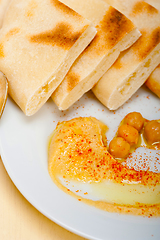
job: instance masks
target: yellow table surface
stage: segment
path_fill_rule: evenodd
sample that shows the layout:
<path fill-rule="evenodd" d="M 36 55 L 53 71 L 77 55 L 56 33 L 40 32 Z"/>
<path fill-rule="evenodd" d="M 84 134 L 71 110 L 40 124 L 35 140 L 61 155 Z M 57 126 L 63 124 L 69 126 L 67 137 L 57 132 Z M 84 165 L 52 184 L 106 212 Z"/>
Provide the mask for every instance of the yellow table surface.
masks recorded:
<path fill-rule="evenodd" d="M 47 218 L 43 215 L 30 204 L 22 195 L 15 186 L 5 170 L 5 169 L 2 161 L 0 157 L 0 239 L 3 240 L 33 240 L 31 239 L 38 240 L 85 240 L 85 239 L 70 232 L 59 226 Z"/>

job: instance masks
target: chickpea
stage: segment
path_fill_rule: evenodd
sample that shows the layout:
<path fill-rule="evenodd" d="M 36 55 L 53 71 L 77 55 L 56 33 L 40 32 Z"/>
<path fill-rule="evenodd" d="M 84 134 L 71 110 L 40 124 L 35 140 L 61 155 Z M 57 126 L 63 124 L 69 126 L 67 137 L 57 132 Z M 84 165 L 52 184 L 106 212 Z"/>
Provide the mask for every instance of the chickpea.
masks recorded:
<path fill-rule="evenodd" d="M 128 153 L 129 155 L 130 148 L 130 144 L 121 137 L 117 137 L 113 139 L 112 140 L 109 145 L 109 151 L 112 156 L 116 158 L 123 158 L 127 157 Z"/>
<path fill-rule="evenodd" d="M 122 137 L 123 138 L 131 145 L 137 144 L 138 143 L 139 135 L 138 130 L 133 127 L 129 125 L 125 124 L 124 124 L 120 126 L 118 130 L 118 136 Z"/>
<path fill-rule="evenodd" d="M 144 123 L 144 119 L 141 114 L 142 113 L 136 112 L 130 112 L 132 113 L 127 114 L 124 119 L 124 123 L 129 125 L 135 128 L 140 132 L 143 127 Z"/>
<path fill-rule="evenodd" d="M 153 120 L 149 122 L 148 122 L 144 128 L 144 135 L 148 143 L 151 144 L 158 142 L 160 142 L 160 123 L 158 121 L 154 120 Z"/>

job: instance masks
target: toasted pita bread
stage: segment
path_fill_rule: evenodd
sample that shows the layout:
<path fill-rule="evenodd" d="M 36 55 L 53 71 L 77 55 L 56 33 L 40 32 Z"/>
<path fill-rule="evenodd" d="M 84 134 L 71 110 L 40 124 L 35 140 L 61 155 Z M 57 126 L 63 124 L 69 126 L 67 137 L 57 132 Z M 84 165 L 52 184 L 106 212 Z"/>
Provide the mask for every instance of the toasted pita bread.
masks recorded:
<path fill-rule="evenodd" d="M 68 108 L 82 96 L 86 92 L 92 88 L 102 76 L 111 66 L 117 58 L 119 56 L 120 52 L 132 45 L 139 37 L 140 33 L 133 23 L 129 19 L 112 7 L 102 1 L 96 0 L 60 0 L 65 4 L 72 8 L 84 17 L 92 21 L 96 27 L 97 31 L 97 34 L 90 45 L 84 51 L 78 58 L 74 63 L 69 71 L 60 85 L 53 94 L 52 98 L 60 110 L 64 110 Z"/>
<path fill-rule="evenodd" d="M 27 115 L 33 115 L 47 100 L 60 83 L 75 60 L 95 36 L 96 30 L 92 23 L 68 7 L 57 0 L 13 0 L 10 5 L 4 20 L 3 26 L 0 32 L 0 70 L 4 73 L 8 80 L 9 84 L 9 94 L 24 112 Z"/>
<path fill-rule="evenodd" d="M 158 65 L 158 66 L 151 74 L 145 83 L 148 88 L 155 94 L 160 98 L 160 65 Z M 151 5 L 158 9 L 160 12 L 160 1 L 158 0 L 144 0 L 147 2 Z"/>
<path fill-rule="evenodd" d="M 142 35 L 136 42 L 132 47 L 120 54 L 119 58 L 116 61 L 112 66 L 103 76 L 98 83 L 93 89 L 93 91 L 97 98 L 107 107 L 112 110 L 114 110 L 118 108 L 128 100 L 147 79 L 153 70 L 157 67 L 160 62 L 160 14 L 158 10 L 144 1 L 134 0 L 113 0 L 112 3 L 114 7 L 130 18 L 139 29 L 141 31 Z M 107 2 L 109 0 L 104 0 Z"/>
<path fill-rule="evenodd" d="M 157 68 L 154 70 L 145 83 L 146 86 L 155 94 L 160 98 L 160 63 Z"/>
<path fill-rule="evenodd" d="M 0 29 L 2 27 L 3 19 L 5 14 L 10 2 L 12 1 L 10 0 L 0 0 Z"/>

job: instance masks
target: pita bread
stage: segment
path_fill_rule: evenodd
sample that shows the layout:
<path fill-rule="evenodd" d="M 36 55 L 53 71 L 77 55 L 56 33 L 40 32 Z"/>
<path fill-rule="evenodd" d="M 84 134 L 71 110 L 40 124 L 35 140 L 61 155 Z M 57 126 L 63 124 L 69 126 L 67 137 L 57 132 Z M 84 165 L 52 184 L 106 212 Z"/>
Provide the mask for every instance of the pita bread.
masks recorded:
<path fill-rule="evenodd" d="M 157 68 L 154 70 L 145 83 L 146 86 L 155 94 L 160 98 L 160 63 Z"/>
<path fill-rule="evenodd" d="M 151 73 L 157 66 L 160 62 L 160 15 L 159 11 L 147 3 L 143 1 L 135 0 L 113 0 L 112 3 L 114 7 L 119 9 L 123 13 L 130 18 L 139 29 L 141 31 L 142 35 L 136 42 L 132 47 L 120 54 L 119 58 L 116 61 L 112 66 L 103 76 L 98 83 L 93 89 L 93 91 L 97 98 L 107 107 L 111 110 L 115 110 L 127 101 L 147 79 Z"/>
<path fill-rule="evenodd" d="M 8 82 L 6 78 L 3 74 L 4 73 L 0 72 L 0 117 L 1 117 L 5 106 L 8 94 Z"/>
<path fill-rule="evenodd" d="M 148 88 L 160 98 L 160 65 L 158 65 L 158 66 L 151 74 L 145 83 Z M 144 0 L 156 8 L 160 11 L 160 1 L 158 0 Z"/>
<path fill-rule="evenodd" d="M 90 45 L 84 51 L 76 60 L 60 85 L 53 94 L 52 98 L 60 110 L 64 110 L 68 108 L 82 96 L 86 92 L 90 90 L 97 82 L 102 76 L 111 66 L 117 58 L 119 56 L 120 52 L 132 45 L 139 37 L 140 33 L 133 23 L 129 19 L 112 7 L 102 1 L 96 0 L 77 0 L 79 1 L 71 0 L 60 0 L 68 6 L 72 8 L 84 17 L 88 19 L 93 22 L 97 30 L 97 34 Z"/>
<path fill-rule="evenodd" d="M 10 0 L 0 0 L 0 29 L 2 27 L 3 21 L 4 16 L 8 7 L 10 2 L 12 1 Z"/>
<path fill-rule="evenodd" d="M 33 115 L 47 100 L 60 83 L 75 60 L 91 41 L 94 37 L 96 33 L 96 30 L 92 23 L 68 7 L 57 0 L 13 0 L 10 5 L 4 20 L 3 26 L 0 32 L 0 70 L 4 73 L 8 80 L 9 84 L 9 94 L 26 115 Z"/>

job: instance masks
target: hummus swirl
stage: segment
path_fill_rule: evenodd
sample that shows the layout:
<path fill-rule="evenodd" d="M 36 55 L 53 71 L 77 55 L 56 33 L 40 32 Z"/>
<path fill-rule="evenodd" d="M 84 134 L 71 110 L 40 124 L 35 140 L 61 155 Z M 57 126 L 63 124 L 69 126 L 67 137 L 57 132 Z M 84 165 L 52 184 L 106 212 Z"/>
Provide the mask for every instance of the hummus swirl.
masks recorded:
<path fill-rule="evenodd" d="M 149 171 L 137 171 L 122 164 L 111 156 L 105 145 L 105 132 L 107 128 L 103 123 L 92 117 L 80 117 L 71 120 L 62 122 L 58 124 L 51 138 L 49 149 L 49 173 L 53 181 L 60 184 L 59 177 L 64 179 L 82 182 L 91 184 L 102 185 L 107 182 L 110 182 L 112 186 L 112 194 L 114 191 L 114 196 L 108 201 L 102 201 L 101 204 L 88 200 L 91 204 L 98 206 L 104 206 L 101 208 L 106 209 L 106 205 L 111 206 L 106 210 L 113 211 L 118 211 L 119 207 L 126 209 L 133 213 L 132 208 L 139 209 L 138 214 L 142 213 L 142 205 L 144 214 L 144 209 L 150 209 L 150 215 L 160 215 L 160 173 L 156 173 Z M 131 194 L 127 201 L 122 198 L 126 193 Z M 132 192 L 138 192 L 138 198 Z M 117 189 L 122 189 L 121 194 Z M 127 187 L 131 186 L 130 191 Z M 119 203 L 117 199 L 121 199 Z M 140 196 L 144 194 L 144 197 Z M 109 193 L 111 196 L 111 191 Z"/>

